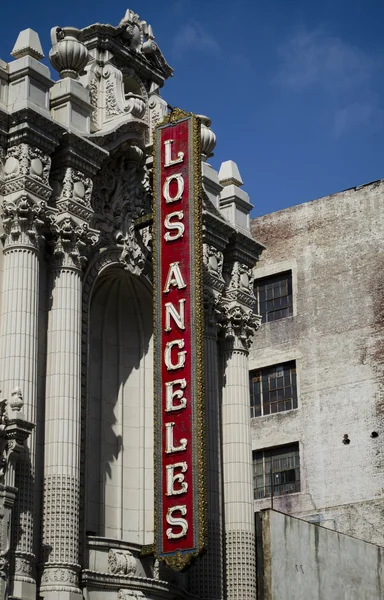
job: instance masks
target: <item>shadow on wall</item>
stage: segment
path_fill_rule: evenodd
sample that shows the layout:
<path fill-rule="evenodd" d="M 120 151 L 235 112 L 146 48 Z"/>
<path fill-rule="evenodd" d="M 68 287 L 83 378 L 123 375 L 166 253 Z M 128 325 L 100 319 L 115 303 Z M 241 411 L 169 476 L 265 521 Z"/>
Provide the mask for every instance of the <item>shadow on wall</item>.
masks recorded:
<path fill-rule="evenodd" d="M 152 295 L 147 284 L 116 265 L 108 269 L 97 282 L 91 299 L 89 329 L 87 405 L 86 423 L 87 435 L 86 458 L 86 529 L 98 535 L 142 543 L 145 516 L 143 474 L 153 465 L 153 437 L 151 432 L 153 408 L 152 357 L 151 343 L 152 337 Z M 149 423 L 148 414 L 152 417 Z"/>

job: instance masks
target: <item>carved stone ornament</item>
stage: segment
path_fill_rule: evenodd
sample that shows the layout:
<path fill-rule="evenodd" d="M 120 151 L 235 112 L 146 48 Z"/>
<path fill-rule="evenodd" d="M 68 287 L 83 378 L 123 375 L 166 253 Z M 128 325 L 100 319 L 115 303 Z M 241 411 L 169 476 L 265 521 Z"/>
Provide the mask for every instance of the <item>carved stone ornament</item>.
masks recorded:
<path fill-rule="evenodd" d="M 224 265 L 224 278 L 226 281 L 226 298 L 230 301 L 236 301 L 250 308 L 254 308 L 255 299 L 253 287 L 254 281 L 253 269 L 242 263 L 236 261 L 233 263 Z"/>
<path fill-rule="evenodd" d="M 59 261 L 59 267 L 72 267 L 80 269 L 86 264 L 87 260 L 86 256 L 92 246 L 95 245 L 98 239 L 97 232 L 90 229 L 87 223 L 80 225 L 69 216 L 63 216 L 65 217 L 53 222 L 51 227 L 53 234 L 53 254 L 55 259 Z"/>
<path fill-rule="evenodd" d="M 153 569 L 153 577 L 155 580 L 159 580 L 160 578 L 160 561 L 157 559 L 154 560 Z"/>
<path fill-rule="evenodd" d="M 129 224 L 143 215 L 151 212 L 152 194 L 149 170 L 141 166 L 143 155 L 142 150 L 136 146 L 129 146 L 124 153 L 110 159 L 95 178 L 92 199 L 92 207 L 94 211 L 92 222 L 92 227 L 99 229 L 106 243 L 113 243 L 117 233 L 122 232 L 124 237 L 128 232 Z"/>
<path fill-rule="evenodd" d="M 221 294 L 215 295 L 209 289 L 204 289 L 204 315 L 205 335 L 216 337 L 218 333 L 220 325 L 225 315 L 225 311 L 222 302 L 222 298 Z"/>
<path fill-rule="evenodd" d="M 120 600 L 124 600 L 141 599 L 145 598 L 145 596 L 142 591 L 136 590 L 120 589 L 118 592 L 117 599 Z"/>
<path fill-rule="evenodd" d="M 47 201 L 50 195 L 49 180 L 49 176 L 51 164 L 51 157 L 37 148 L 29 145 L 25 143 L 21 143 L 8 149 L 6 156 L 4 157 L 3 176 L 3 193 L 4 195 L 27 191 L 32 193 Z"/>
<path fill-rule="evenodd" d="M 76 593 L 78 592 L 77 585 L 78 587 L 78 576 L 76 571 L 74 568 L 58 567 L 54 565 L 47 565 L 41 579 L 41 591 L 50 591 Z"/>
<path fill-rule="evenodd" d="M 124 87 L 123 76 L 122 72 L 112 65 L 108 64 L 101 70 L 101 75 L 105 82 L 105 105 L 106 117 L 109 118 L 130 114 L 135 118 L 140 119 L 144 117 L 146 109 L 146 99 L 147 93 L 143 88 L 143 97 L 139 94 L 131 92 L 125 93 Z"/>
<path fill-rule="evenodd" d="M 91 200 L 93 185 L 93 181 L 84 175 L 81 171 L 69 167 L 55 171 L 52 175 L 50 183 L 52 188 L 52 194 L 51 199 L 60 212 L 68 212 L 78 217 L 85 222 L 89 223 L 93 214 L 91 204 Z"/>
<path fill-rule="evenodd" d="M 72 27 L 55 27 L 51 29 L 51 35 L 52 47 L 49 53 L 49 57 L 52 65 L 60 74 L 61 78 L 70 77 L 68 78 L 77 79 L 84 69 L 88 61 L 88 51 L 84 44 L 79 41 L 79 37 L 82 33 L 79 29 Z"/>
<path fill-rule="evenodd" d="M 121 21 L 119 26 L 122 30 L 122 36 L 128 46 L 137 53 L 141 53 L 161 71 L 166 78 L 172 75 L 173 69 L 169 66 L 155 41 L 155 37 L 151 26 L 144 21 L 142 21 L 138 15 L 128 8 L 124 17 Z"/>
<path fill-rule="evenodd" d="M 223 253 L 216 249 L 215 247 L 204 244 L 203 249 L 203 257 L 204 263 L 208 272 L 217 276 L 220 277 L 222 272 L 223 262 Z"/>
<path fill-rule="evenodd" d="M 0 483 L 4 483 L 4 480 L 10 460 L 23 449 L 24 444 L 35 425 L 27 421 L 22 410 L 24 404 L 20 388 L 15 388 L 11 396 L 10 400 L 4 399 L 0 400 Z M 14 481 L 7 481 L 8 485 L 14 485 Z"/>
<path fill-rule="evenodd" d="M 136 232 L 133 224 L 130 224 L 126 233 L 120 231 L 116 233 L 116 242 L 123 246 L 122 252 L 120 258 L 120 262 L 123 263 L 125 268 L 133 274 L 139 276 L 144 271 L 146 264 L 146 259 L 150 249 L 144 245 L 142 237 L 139 232 Z"/>
<path fill-rule="evenodd" d="M 51 162 L 50 156 L 45 154 L 38 148 L 32 147 L 25 143 L 10 147 L 7 153 L 4 166 L 4 177 L 5 181 L 9 180 L 19 175 L 24 176 L 29 175 L 47 184 L 48 180 Z"/>
<path fill-rule="evenodd" d="M 252 310 L 245 309 L 237 305 L 229 307 L 225 305 L 221 324 L 224 341 L 231 349 L 241 349 L 248 350 L 251 345 L 254 333 L 259 329 L 261 322 L 261 318 L 257 315 L 254 314 Z"/>
<path fill-rule="evenodd" d="M 131 552 L 127 550 L 110 549 L 108 555 L 108 572 L 114 575 L 122 575 L 135 576 L 137 569 L 137 564 L 135 559 Z"/>
<path fill-rule="evenodd" d="M 5 200 L 2 205 L 2 213 L 4 232 L 2 239 L 4 245 L 31 245 L 37 247 L 39 240 L 39 233 L 45 222 L 46 218 L 46 205 L 45 201 L 34 201 L 27 195 L 23 195 L 14 201 L 9 201 Z"/>
<path fill-rule="evenodd" d="M 220 293 L 223 291 L 225 284 L 222 273 L 223 269 L 223 253 L 213 246 L 207 244 L 203 244 L 203 256 L 204 270 L 203 272 L 204 282 L 206 286 L 210 287 Z"/>

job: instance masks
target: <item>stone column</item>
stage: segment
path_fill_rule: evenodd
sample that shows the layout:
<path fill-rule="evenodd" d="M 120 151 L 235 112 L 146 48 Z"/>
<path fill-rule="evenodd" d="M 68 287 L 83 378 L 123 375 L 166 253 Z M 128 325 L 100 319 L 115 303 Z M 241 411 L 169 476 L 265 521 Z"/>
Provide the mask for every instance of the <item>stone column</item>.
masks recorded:
<path fill-rule="evenodd" d="M 221 600 L 223 596 L 223 554 L 222 531 L 222 513 L 221 446 L 220 407 L 218 344 L 218 323 L 217 302 L 213 296 L 206 294 L 204 298 L 205 318 L 204 342 L 205 356 L 205 387 L 206 409 L 206 454 L 207 476 L 207 552 L 200 558 L 196 562 L 191 573 L 190 584 L 191 592 L 202 600 Z"/>
<path fill-rule="evenodd" d="M 41 217 L 45 211 L 45 202 L 33 200 L 26 194 L 15 198 L 10 195 L 3 204 L 4 246 L 4 263 L 1 324 L 1 355 L 0 370 L 4 395 L 10 397 L 16 386 L 23 388 L 25 417 L 29 422 L 36 423 L 38 342 L 39 282 L 39 256 L 38 231 L 42 223 Z M 13 595 L 24 599 L 36 599 L 34 537 L 34 519 L 37 508 L 34 501 L 36 437 L 33 431 L 21 456 L 17 468 L 15 485 L 19 491 L 16 497 L 12 538 L 12 549 L 14 561 L 14 571 L 11 575 Z M 16 157 L 6 161 L 6 168 L 14 165 L 18 167 Z"/>
<path fill-rule="evenodd" d="M 44 488 L 43 511 L 43 571 L 40 594 L 45 599 L 78 599 L 82 596 L 79 587 L 79 517 L 81 418 L 81 307 L 82 285 L 82 252 L 89 242 L 89 233 L 86 226 L 78 227 L 76 222 L 69 217 L 67 212 L 54 226 L 55 238 L 51 268 L 51 303 L 48 322 L 46 391 Z"/>
<path fill-rule="evenodd" d="M 252 460 L 250 429 L 250 405 L 248 355 L 248 344 L 254 324 L 254 318 L 251 312 L 235 305 L 228 309 L 223 344 L 223 355 L 222 430 L 224 509 L 226 577 L 226 600 L 256 600 L 256 576 Z"/>

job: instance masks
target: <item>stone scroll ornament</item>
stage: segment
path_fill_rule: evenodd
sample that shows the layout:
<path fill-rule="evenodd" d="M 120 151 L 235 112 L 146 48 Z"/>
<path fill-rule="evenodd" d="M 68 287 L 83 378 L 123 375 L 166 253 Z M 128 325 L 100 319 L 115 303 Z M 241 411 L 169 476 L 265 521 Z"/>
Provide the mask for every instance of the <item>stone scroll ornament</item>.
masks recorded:
<path fill-rule="evenodd" d="M 154 385 L 155 389 L 155 556 L 175 570 L 184 570 L 193 558 L 205 551 L 206 521 L 205 447 L 203 392 L 204 375 L 203 370 L 203 283 L 201 179 L 200 122 L 196 116 L 175 109 L 155 129 L 154 184 L 154 295 L 155 351 Z"/>

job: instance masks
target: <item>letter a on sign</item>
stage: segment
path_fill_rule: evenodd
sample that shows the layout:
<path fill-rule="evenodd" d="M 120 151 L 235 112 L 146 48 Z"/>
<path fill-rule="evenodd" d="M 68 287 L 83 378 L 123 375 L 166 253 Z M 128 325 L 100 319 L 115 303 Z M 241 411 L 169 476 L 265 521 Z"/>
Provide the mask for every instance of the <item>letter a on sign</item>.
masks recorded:
<path fill-rule="evenodd" d="M 205 434 L 201 425 L 204 421 L 203 372 L 203 283 L 200 124 L 198 117 L 175 109 L 155 130 L 154 185 L 154 362 L 155 430 L 155 556 L 175 570 L 184 570 L 191 561 L 206 549 L 206 534 Z"/>

